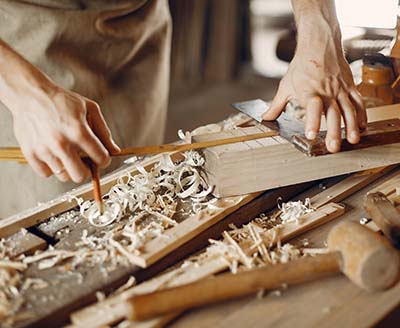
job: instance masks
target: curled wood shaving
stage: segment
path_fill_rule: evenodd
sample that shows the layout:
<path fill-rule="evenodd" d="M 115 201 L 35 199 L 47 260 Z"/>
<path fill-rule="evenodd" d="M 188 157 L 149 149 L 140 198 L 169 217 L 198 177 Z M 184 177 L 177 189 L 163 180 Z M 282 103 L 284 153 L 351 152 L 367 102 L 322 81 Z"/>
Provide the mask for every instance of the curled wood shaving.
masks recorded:
<path fill-rule="evenodd" d="M 103 227 L 119 221 L 124 217 L 131 215 L 140 216 L 155 216 L 164 221 L 167 221 L 167 225 L 177 223 L 170 219 L 175 212 L 178 199 L 183 199 L 190 198 L 197 206 L 192 210 L 198 212 L 199 210 L 198 205 L 211 193 L 212 189 L 206 182 L 202 176 L 200 168 L 204 165 L 204 159 L 198 152 L 191 151 L 184 153 L 184 160 L 178 163 L 173 163 L 169 156 L 165 155 L 159 163 L 155 164 L 151 170 L 147 171 L 144 167 L 137 165 L 139 174 L 133 176 L 129 174 L 119 179 L 118 181 L 104 197 L 105 211 L 101 216 L 94 201 L 86 201 L 80 204 L 80 211 L 82 216 L 88 219 L 91 224 L 98 227 Z"/>

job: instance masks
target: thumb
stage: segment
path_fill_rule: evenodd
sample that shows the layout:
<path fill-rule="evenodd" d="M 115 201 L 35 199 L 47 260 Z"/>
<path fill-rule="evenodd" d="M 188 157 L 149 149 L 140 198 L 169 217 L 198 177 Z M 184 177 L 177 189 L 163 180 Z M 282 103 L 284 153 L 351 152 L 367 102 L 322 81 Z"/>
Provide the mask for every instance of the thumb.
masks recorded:
<path fill-rule="evenodd" d="M 262 116 L 264 120 L 268 120 L 269 121 L 277 119 L 284 109 L 288 101 L 288 98 L 282 89 L 281 85 L 277 92 L 277 93 L 272 101 L 270 106 L 268 110 Z"/>
<path fill-rule="evenodd" d="M 116 144 L 112 137 L 111 132 L 106 122 L 98 104 L 89 100 L 86 105 L 88 114 L 88 118 L 90 118 L 89 124 L 92 130 L 109 152 L 111 154 L 115 154 L 121 151 L 120 147 Z"/>

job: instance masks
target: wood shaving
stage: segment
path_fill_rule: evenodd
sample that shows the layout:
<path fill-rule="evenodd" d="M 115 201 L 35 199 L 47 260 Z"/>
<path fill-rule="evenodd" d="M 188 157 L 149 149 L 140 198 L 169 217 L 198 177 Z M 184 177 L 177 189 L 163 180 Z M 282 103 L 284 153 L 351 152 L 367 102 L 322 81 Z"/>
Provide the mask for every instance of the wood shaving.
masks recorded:
<path fill-rule="evenodd" d="M 207 184 L 201 173 L 201 168 L 204 164 L 204 159 L 198 152 L 192 151 L 184 153 L 184 159 L 178 163 L 173 163 L 171 159 L 168 155 L 163 156 L 161 161 L 157 163 L 148 171 L 143 167 L 137 164 L 138 174 L 133 176 L 129 174 L 120 178 L 117 182 L 104 197 L 105 212 L 101 215 L 94 201 L 86 201 L 80 204 L 80 212 L 83 217 L 88 219 L 91 224 L 97 227 L 103 227 L 119 221 L 126 216 L 131 216 L 133 220 L 146 217 L 151 216 L 164 226 L 175 225 L 176 223 L 172 218 L 175 212 L 178 200 L 190 198 L 196 206 L 192 208 L 194 212 L 198 212 L 202 209 L 198 205 L 205 200 L 212 190 Z"/>

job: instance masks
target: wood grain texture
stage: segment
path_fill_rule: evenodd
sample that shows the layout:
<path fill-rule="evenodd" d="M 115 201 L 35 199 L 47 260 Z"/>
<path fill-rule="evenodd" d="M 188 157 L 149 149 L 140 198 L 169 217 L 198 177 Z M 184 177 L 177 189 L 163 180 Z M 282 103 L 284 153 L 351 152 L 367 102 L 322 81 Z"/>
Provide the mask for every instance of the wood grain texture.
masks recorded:
<path fill-rule="evenodd" d="M 395 164 L 400 162 L 400 143 L 380 146 L 315 157 L 308 157 L 288 143 L 273 137 L 276 144 L 268 145 L 260 148 L 244 143 L 240 145 L 230 145 L 209 148 L 204 151 L 206 162 L 206 170 L 209 183 L 216 186 L 213 193 L 219 197 L 223 197 L 269 189 L 343 174 Z M 243 128 L 224 133 L 223 138 L 228 133 L 238 135 L 243 133 L 252 134 L 255 128 Z M 222 137 L 217 134 L 207 138 L 214 138 Z M 257 126 L 261 131 L 265 131 L 263 127 Z M 202 140 L 201 135 L 196 140 Z"/>

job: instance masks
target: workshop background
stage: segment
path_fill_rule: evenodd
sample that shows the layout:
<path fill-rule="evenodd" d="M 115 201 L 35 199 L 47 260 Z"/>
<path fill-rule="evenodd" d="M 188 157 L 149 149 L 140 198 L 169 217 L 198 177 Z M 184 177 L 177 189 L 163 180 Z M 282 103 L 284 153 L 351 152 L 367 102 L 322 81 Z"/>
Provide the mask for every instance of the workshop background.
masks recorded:
<path fill-rule="evenodd" d="M 296 44 L 296 30 L 290 0 L 170 0 L 170 5 L 174 28 L 173 33 L 171 67 L 171 88 L 167 130 L 165 142 L 169 142 L 177 139 L 176 131 L 180 129 L 189 130 L 198 126 L 224 119 L 233 112 L 230 106 L 232 102 L 256 98 L 270 100 L 274 95 L 280 79 L 284 74 L 293 55 Z M 376 10 L 377 1 L 351 0 L 336 0 L 337 13 L 342 27 L 343 40 L 347 58 L 351 64 L 356 81 L 360 82 L 362 55 L 369 52 L 375 52 L 390 48 L 395 33 L 397 10 L 397 0 L 379 0 L 379 10 Z"/>

